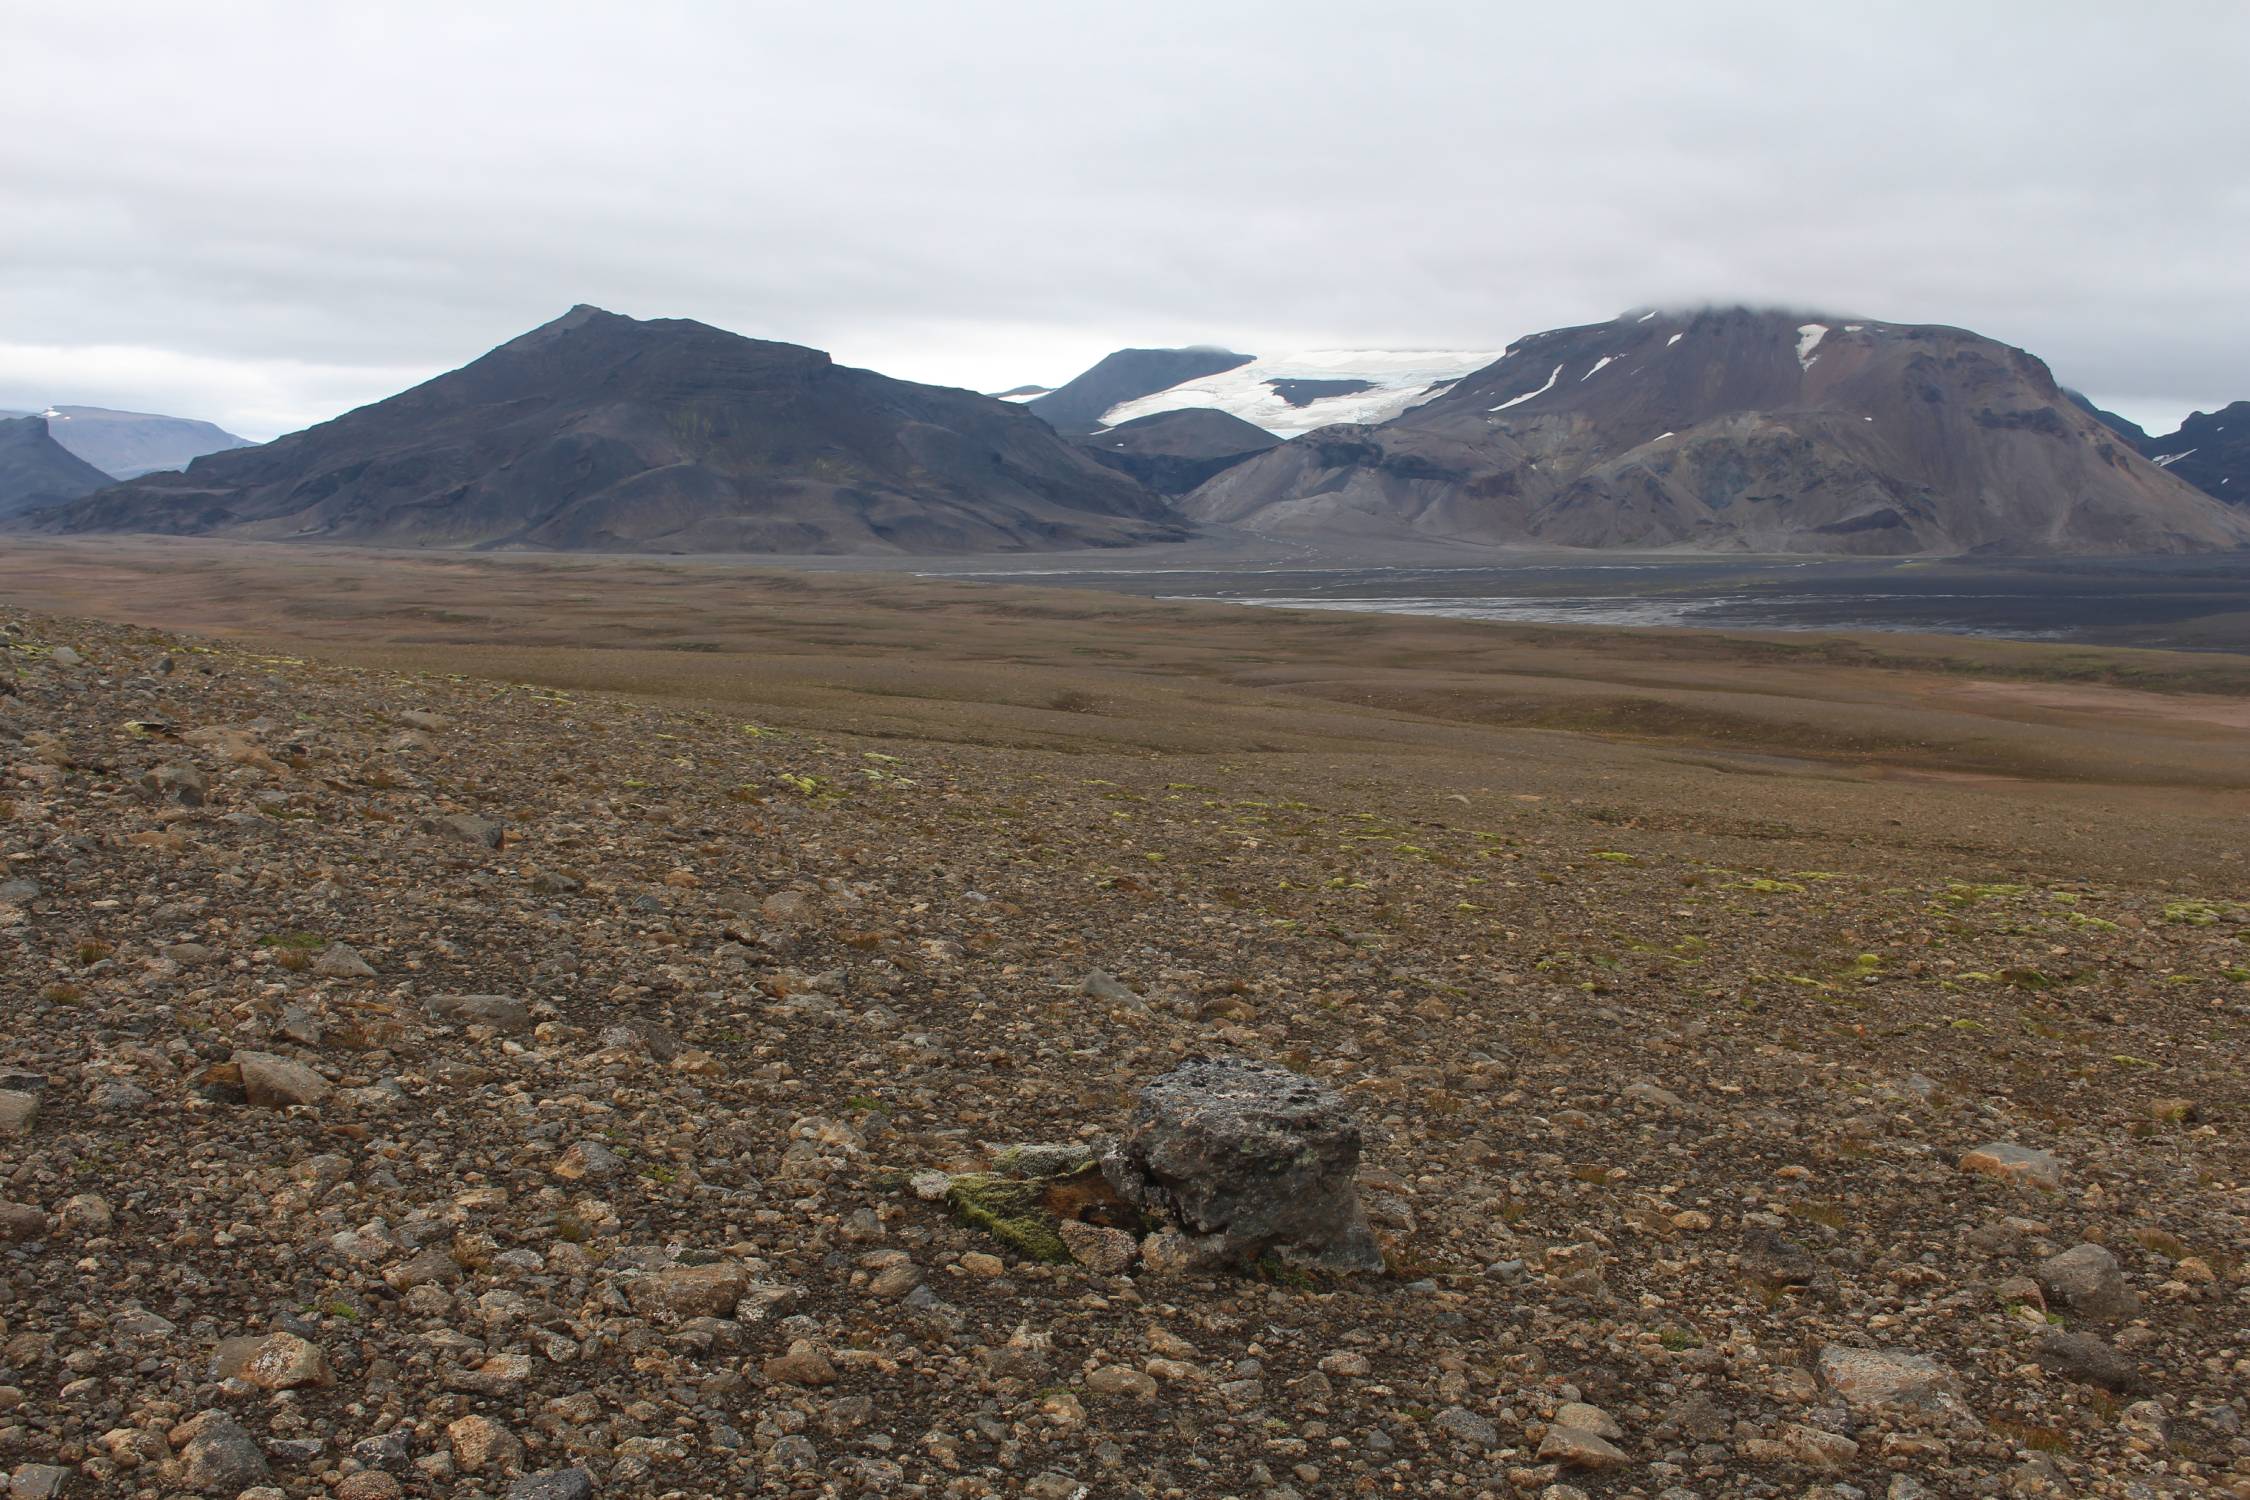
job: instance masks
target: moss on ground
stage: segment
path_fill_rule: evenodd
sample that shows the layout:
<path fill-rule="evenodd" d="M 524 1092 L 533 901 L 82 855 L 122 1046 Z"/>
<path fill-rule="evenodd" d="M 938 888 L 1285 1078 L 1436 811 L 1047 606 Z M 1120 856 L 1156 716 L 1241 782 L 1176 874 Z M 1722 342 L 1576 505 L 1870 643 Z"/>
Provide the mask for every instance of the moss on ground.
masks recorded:
<path fill-rule="evenodd" d="M 1072 1259 L 1053 1217 L 1043 1209 L 1041 1184 L 980 1173 L 956 1177 L 947 1190 L 948 1201 L 962 1219 L 1018 1253 L 1043 1262 L 1061 1264 Z"/>

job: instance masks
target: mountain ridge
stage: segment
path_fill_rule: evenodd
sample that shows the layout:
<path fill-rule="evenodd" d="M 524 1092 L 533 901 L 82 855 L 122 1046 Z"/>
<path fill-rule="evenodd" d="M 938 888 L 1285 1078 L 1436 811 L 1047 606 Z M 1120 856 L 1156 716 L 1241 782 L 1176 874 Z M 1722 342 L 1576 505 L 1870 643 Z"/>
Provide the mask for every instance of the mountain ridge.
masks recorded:
<path fill-rule="evenodd" d="M 158 474 L 104 490 L 28 523 L 52 531 L 134 530 L 410 546 L 718 552 L 956 551 L 1121 545 L 1179 538 L 1186 530 L 1162 499 L 1078 452 L 1022 407 L 952 388 L 921 386 L 836 364 L 824 351 L 746 338 L 686 319 L 635 320 L 582 304 L 445 375 L 266 445 L 199 457 L 181 474 Z"/>
<path fill-rule="evenodd" d="M 2250 523 L 2143 460 L 2127 441 L 2068 400 L 2036 357 L 1961 329 L 1763 309 L 1717 308 L 1640 314 L 1526 336 L 1496 361 L 1384 424 L 1315 430 L 1214 477 L 1182 501 L 1195 519 L 1282 532 L 1408 533 L 1486 543 L 1897 554 L 1970 552 L 2162 552 L 2250 546 Z"/>

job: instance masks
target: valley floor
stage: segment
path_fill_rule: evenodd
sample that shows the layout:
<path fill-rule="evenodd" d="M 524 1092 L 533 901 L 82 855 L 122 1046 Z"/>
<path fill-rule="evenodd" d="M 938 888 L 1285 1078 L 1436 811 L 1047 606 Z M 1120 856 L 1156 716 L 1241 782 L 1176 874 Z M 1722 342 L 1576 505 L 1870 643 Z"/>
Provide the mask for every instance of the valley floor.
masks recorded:
<path fill-rule="evenodd" d="M 1954 640 L 1570 630 L 1179 606 L 1109 595 L 657 561 L 441 557 L 106 541 L 11 544 L 0 565 L 0 1374 L 0 1464 L 97 1494 L 472 1495 L 623 1495 L 1719 1495 L 2250 1494 L 2245 1044 L 2250 1042 L 2249 659 Z M 1277 1059 L 1344 1089 L 1368 1127 L 1363 1186 L 1393 1273 L 1356 1280 L 1107 1273 L 1024 1258 L 916 1191 L 918 1174 L 982 1169 L 1009 1142 L 1094 1139 L 1123 1127 L 1140 1082 L 1213 1050 Z M 1551 1433 L 1574 1400 L 1615 1420 L 1614 1457 Z M 1994 1142 L 2032 1150 L 2033 1183 L 1974 1170 Z"/>

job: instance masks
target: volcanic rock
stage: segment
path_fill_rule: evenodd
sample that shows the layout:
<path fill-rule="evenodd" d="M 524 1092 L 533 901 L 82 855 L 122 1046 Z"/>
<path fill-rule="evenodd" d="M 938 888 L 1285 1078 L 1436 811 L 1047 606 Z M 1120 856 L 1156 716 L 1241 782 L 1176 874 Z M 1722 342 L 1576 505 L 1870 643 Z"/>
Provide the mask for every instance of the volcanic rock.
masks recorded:
<path fill-rule="evenodd" d="M 1194 1058 L 1143 1088 L 1129 1134 L 1103 1155 L 1102 1170 L 1119 1194 L 1145 1211 L 1178 1224 L 1188 1235 L 1207 1238 L 1226 1259 L 1245 1265 L 1271 1253 L 1288 1261 L 1344 1271 L 1378 1271 L 1385 1265 L 1358 1198 L 1356 1180 L 1362 1135 L 1342 1098 L 1326 1085 L 1276 1066 L 1234 1058 Z"/>

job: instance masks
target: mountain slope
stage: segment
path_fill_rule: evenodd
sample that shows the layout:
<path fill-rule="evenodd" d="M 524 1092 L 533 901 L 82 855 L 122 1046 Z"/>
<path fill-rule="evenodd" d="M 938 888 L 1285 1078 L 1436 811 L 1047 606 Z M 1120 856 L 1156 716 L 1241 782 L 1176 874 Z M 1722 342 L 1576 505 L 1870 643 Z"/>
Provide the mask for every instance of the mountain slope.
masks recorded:
<path fill-rule="evenodd" d="M 147 531 L 412 546 L 617 550 L 925 553 L 1131 544 L 1179 537 L 1185 530 L 1162 500 L 1075 450 L 1022 408 L 964 391 L 917 385 L 837 365 L 817 350 L 748 339 L 684 319 L 641 321 L 582 306 L 463 367 L 408 391 L 266 445 L 196 459 L 184 474 L 153 474 L 37 518 L 42 530 Z"/>
<path fill-rule="evenodd" d="M 1279 444 L 1279 437 L 1225 412 L 1208 409 L 1190 409 L 1152 414 L 1074 440 L 1092 457 L 1162 494 L 1181 496 L 1219 473 Z"/>
<path fill-rule="evenodd" d="M 2250 522 L 2141 459 L 2123 439 L 2069 401 L 2033 356 L 1961 330 L 1734 309 L 1642 314 L 1520 339 L 1504 357 L 1383 426 L 1336 427 L 1308 434 L 1213 478 L 1183 503 L 1196 518 L 1280 531 L 1428 535 L 1486 542 L 1858 553 L 2153 553 L 2250 546 Z"/>
<path fill-rule="evenodd" d="M 45 412 L 55 441 L 112 477 L 124 480 L 154 471 L 182 469 L 195 458 L 211 453 L 251 446 L 250 442 L 206 421 L 85 406 L 55 406 Z"/>
<path fill-rule="evenodd" d="M 2250 401 L 2237 401 L 2214 413 L 2193 412 L 2175 434 L 2145 438 L 2140 451 L 2170 474 L 2235 507 L 2250 507 Z"/>
<path fill-rule="evenodd" d="M 76 499 L 113 484 L 112 477 L 73 454 L 53 438 L 47 420 L 37 416 L 0 419 L 0 518 L 16 516 L 28 511 Z"/>
<path fill-rule="evenodd" d="M 1068 434 L 1089 433 L 1109 424 L 1103 415 L 1120 405 L 1181 384 L 1248 364 L 1255 356 L 1212 348 L 1128 349 L 1115 351 L 1064 385 L 1022 403 L 1056 430 Z"/>
<path fill-rule="evenodd" d="M 2129 419 L 2099 407 L 2083 393 L 2065 388 L 2064 395 L 2072 404 L 2135 445 L 2136 449 L 2143 449 L 2149 440 L 2149 436 L 2143 428 Z"/>

